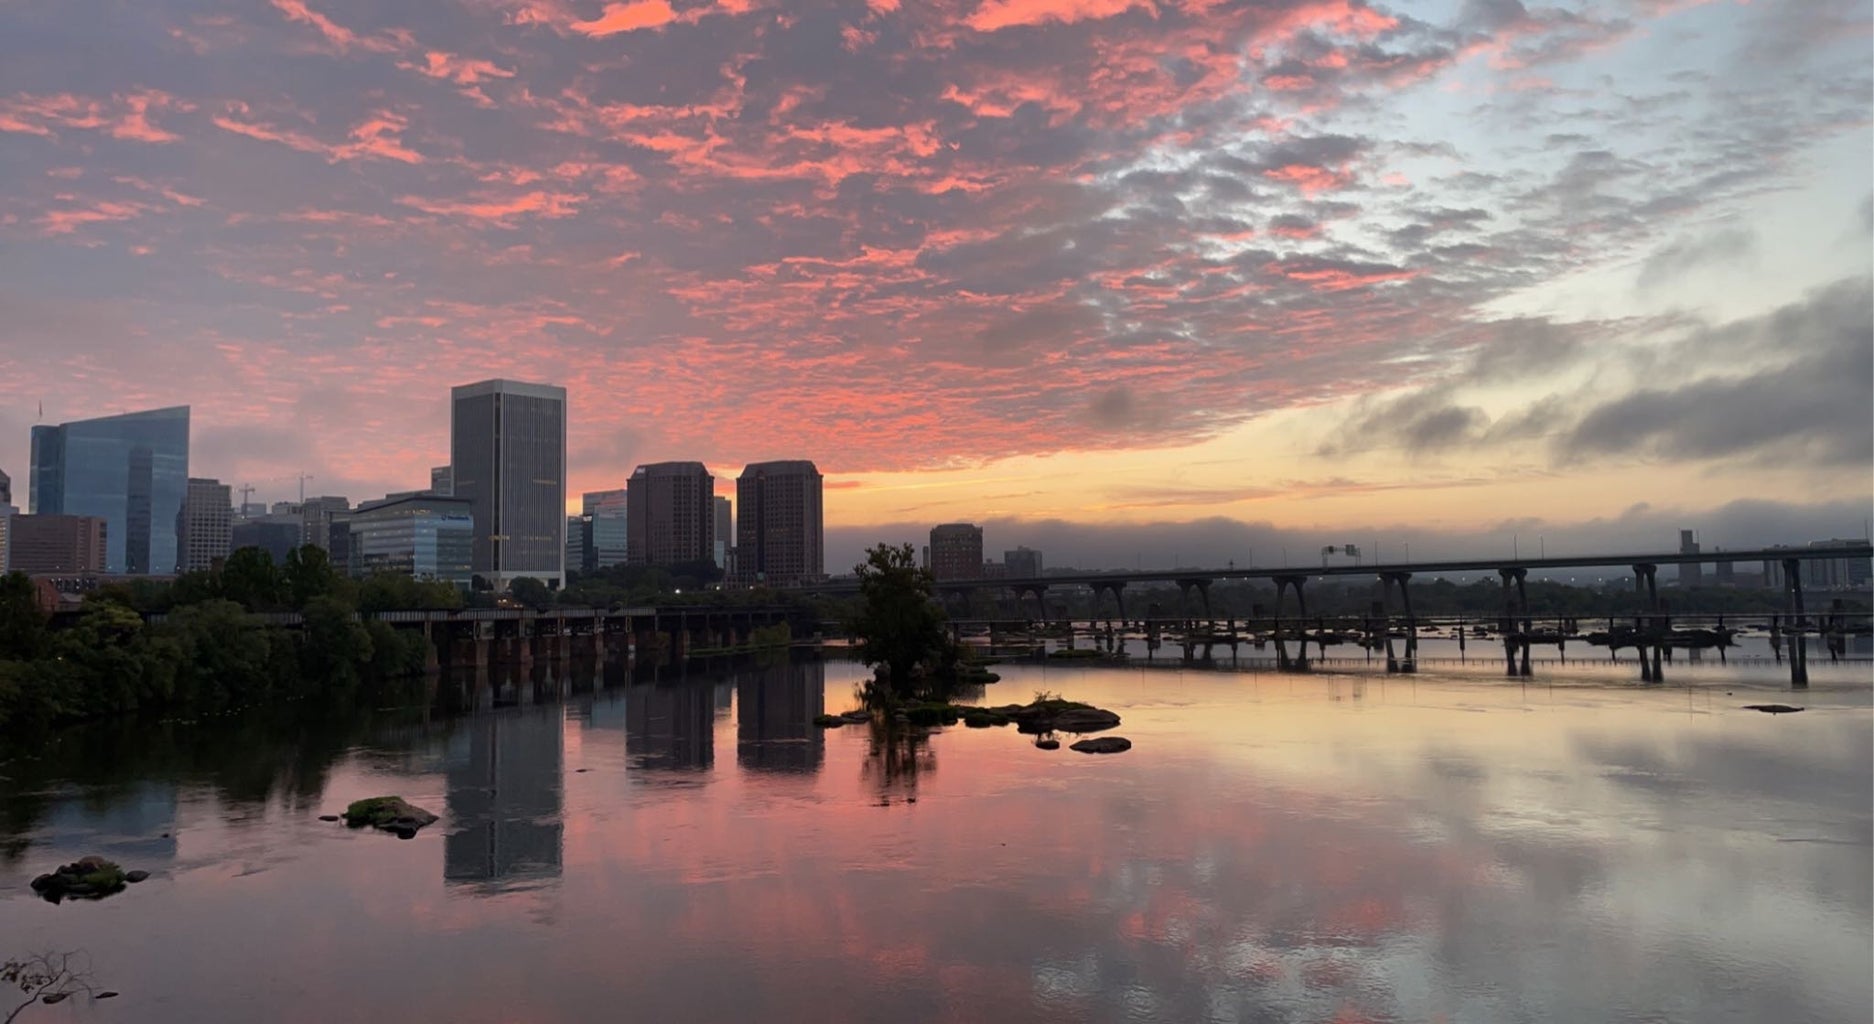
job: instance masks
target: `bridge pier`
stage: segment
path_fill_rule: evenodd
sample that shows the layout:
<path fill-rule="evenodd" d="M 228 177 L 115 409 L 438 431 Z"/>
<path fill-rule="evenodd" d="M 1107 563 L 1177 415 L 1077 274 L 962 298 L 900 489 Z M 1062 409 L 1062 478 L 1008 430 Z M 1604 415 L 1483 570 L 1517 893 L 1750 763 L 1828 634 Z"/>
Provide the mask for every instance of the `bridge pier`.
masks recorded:
<path fill-rule="evenodd" d="M 1094 580 L 1092 584 L 1093 596 L 1092 618 L 1098 618 L 1101 594 L 1108 591 L 1113 595 L 1118 612 L 1118 624 L 1121 629 L 1126 627 L 1128 619 L 1124 604 L 1124 594 L 1125 582 L 1119 581 Z M 1109 617 L 1108 622 L 1113 622 Z"/>
<path fill-rule="evenodd" d="M 1304 672 L 1308 671 L 1306 626 L 1307 613 L 1304 587 L 1307 576 L 1295 574 L 1286 574 L 1273 577 L 1277 587 L 1273 632 L 1277 648 L 1278 670 Z M 1298 605 L 1297 630 L 1296 635 L 1299 640 L 1299 661 L 1292 660 L 1288 654 L 1283 630 L 1284 618 L 1282 613 L 1285 593 L 1289 587 L 1293 587 Z"/>
<path fill-rule="evenodd" d="M 1660 602 L 1657 587 L 1657 564 L 1637 563 L 1632 566 L 1635 576 L 1635 587 L 1644 609 L 1644 614 L 1636 618 L 1636 652 L 1639 658 L 1642 682 L 1659 683 L 1664 682 L 1661 649 Z M 1649 660 L 1648 639 L 1652 640 Z"/>
<path fill-rule="evenodd" d="M 1410 572 L 1399 571 L 1382 574 L 1382 620 L 1381 627 L 1384 631 L 1388 673 L 1415 673 L 1417 645 L 1416 621 L 1412 610 L 1408 583 L 1411 576 Z M 1407 633 L 1404 646 L 1405 656 L 1403 662 L 1395 657 L 1391 625 L 1390 595 L 1394 585 L 1399 589 Z"/>
<path fill-rule="evenodd" d="M 1210 580 L 1206 578 L 1184 578 L 1176 581 L 1180 591 L 1180 614 L 1185 620 L 1185 628 L 1189 629 L 1193 624 L 1189 617 L 1188 606 L 1188 595 L 1193 588 L 1199 593 L 1206 624 L 1215 625 L 1208 594 Z"/>
<path fill-rule="evenodd" d="M 1526 587 L 1527 569 L 1522 567 L 1505 567 L 1498 570 L 1503 582 L 1505 602 L 1505 613 L 1502 625 L 1506 662 L 1506 675 L 1528 677 L 1533 674 L 1530 657 L 1528 601 Z M 1518 672 L 1517 647 L 1521 648 L 1521 666 Z"/>
<path fill-rule="evenodd" d="M 1791 685 L 1793 689 L 1807 689 L 1808 677 L 1806 661 L 1805 611 L 1800 571 L 1801 565 L 1796 558 L 1785 558 L 1782 563 L 1785 577 L 1786 608 L 1790 621 L 1790 653 Z"/>

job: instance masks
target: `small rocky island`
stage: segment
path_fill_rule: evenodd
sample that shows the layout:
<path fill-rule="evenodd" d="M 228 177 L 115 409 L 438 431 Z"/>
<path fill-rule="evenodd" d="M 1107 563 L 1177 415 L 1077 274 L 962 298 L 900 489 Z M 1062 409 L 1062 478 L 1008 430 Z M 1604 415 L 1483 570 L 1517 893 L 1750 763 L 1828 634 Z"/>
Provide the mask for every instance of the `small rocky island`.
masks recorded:
<path fill-rule="evenodd" d="M 418 830 L 438 820 L 438 816 L 422 808 L 409 803 L 399 796 L 381 796 L 352 802 L 344 812 L 343 819 L 349 828 L 372 827 L 398 835 L 402 839 L 412 839 Z"/>
<path fill-rule="evenodd" d="M 1014 724 L 1018 732 L 1042 737 L 1035 745 L 1041 749 L 1057 749 L 1061 744 L 1050 735 L 1056 732 L 1080 734 L 1104 731 L 1121 725 L 1121 717 L 1109 710 L 1043 693 L 1029 704 L 1010 704 L 986 707 L 937 701 L 912 702 L 880 708 L 877 712 L 860 709 L 816 717 L 815 724 L 824 728 L 836 728 L 848 724 L 863 724 L 878 718 L 896 724 L 930 727 L 962 724 L 970 728 L 989 728 Z M 1069 748 L 1084 753 L 1116 753 L 1130 749 L 1130 741 L 1120 737 L 1103 737 L 1076 742 Z"/>
<path fill-rule="evenodd" d="M 125 871 L 116 863 L 100 856 L 91 855 L 57 868 L 54 872 L 38 876 L 31 883 L 31 888 L 43 898 L 55 904 L 65 899 L 100 899 L 123 890 L 126 885 L 141 882 L 149 877 L 149 872 L 140 870 Z"/>

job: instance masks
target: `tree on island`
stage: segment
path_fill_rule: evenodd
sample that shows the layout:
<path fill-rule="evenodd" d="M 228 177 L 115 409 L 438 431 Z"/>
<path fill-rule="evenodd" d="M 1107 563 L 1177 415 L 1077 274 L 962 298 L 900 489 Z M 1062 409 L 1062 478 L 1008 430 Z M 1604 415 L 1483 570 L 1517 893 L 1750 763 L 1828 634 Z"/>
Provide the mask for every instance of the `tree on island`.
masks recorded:
<path fill-rule="evenodd" d="M 862 662 L 881 670 L 890 696 L 900 698 L 919 696 L 934 682 L 944 680 L 955 670 L 956 650 L 945 629 L 946 614 L 933 598 L 933 574 L 917 565 L 911 543 L 895 546 L 882 543 L 868 550 L 866 561 L 856 566 L 862 606 L 849 625 L 849 633 L 859 641 L 857 650 Z"/>

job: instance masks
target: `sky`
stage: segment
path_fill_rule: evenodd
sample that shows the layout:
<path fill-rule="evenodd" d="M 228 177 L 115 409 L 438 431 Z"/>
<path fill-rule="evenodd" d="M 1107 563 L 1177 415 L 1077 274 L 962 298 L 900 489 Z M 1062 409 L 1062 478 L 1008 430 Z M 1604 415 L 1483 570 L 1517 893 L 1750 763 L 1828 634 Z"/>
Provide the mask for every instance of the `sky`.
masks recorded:
<path fill-rule="evenodd" d="M 569 389 L 570 494 L 618 486 L 643 461 L 704 460 L 724 493 L 747 461 L 808 457 L 825 472 L 830 570 L 874 539 L 913 540 L 938 521 L 984 522 L 988 549 L 1052 545 L 1054 565 L 1269 563 L 1274 547 L 1355 541 L 1450 555 L 1523 543 L 1673 548 L 1680 526 L 1726 546 L 1864 535 L 1874 491 L 1874 43 L 1866 0 L 1382 3 L 1198 0 L 857 0 L 853 2 L 473 0 L 391 5 L 360 0 L 6 0 L 0 10 L 0 459 L 23 493 L 29 426 L 178 403 L 193 406 L 192 473 L 288 499 L 299 489 L 360 499 L 422 486 L 447 453 L 448 387 L 497 375 Z"/>

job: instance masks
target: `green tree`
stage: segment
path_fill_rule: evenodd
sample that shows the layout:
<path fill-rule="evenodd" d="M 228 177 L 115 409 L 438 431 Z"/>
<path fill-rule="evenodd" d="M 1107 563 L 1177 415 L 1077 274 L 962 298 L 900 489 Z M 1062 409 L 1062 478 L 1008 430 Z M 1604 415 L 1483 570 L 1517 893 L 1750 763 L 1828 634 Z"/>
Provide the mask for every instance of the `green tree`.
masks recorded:
<path fill-rule="evenodd" d="M 27 660 L 38 656 L 44 647 L 46 639 L 46 617 L 39 608 L 33 583 L 24 573 L 12 572 L 0 577 L 0 659 Z"/>
<path fill-rule="evenodd" d="M 341 581 L 332 566 L 327 552 L 314 545 L 304 545 L 289 552 L 281 574 L 283 586 L 293 607 L 304 608 L 313 599 L 335 594 Z"/>
<path fill-rule="evenodd" d="M 308 683 L 321 687 L 350 688 L 359 681 L 360 673 L 372 660 L 373 642 L 370 631 L 356 617 L 351 607 L 334 597 L 320 596 L 312 599 L 302 610 L 304 629 L 301 641 L 301 660 Z"/>
<path fill-rule="evenodd" d="M 225 597 L 240 604 L 249 611 L 273 611 L 281 605 L 284 594 L 283 580 L 269 553 L 261 548 L 250 546 L 237 549 L 229 555 L 221 574 L 221 590 Z"/>
<path fill-rule="evenodd" d="M 932 598 L 933 575 L 917 565 L 911 544 L 896 546 L 882 544 L 867 550 L 867 560 L 854 568 L 860 580 L 861 609 L 849 625 L 850 634 L 859 639 L 858 654 L 867 665 L 884 668 L 892 695 L 900 697 L 913 696 L 920 688 L 919 668 L 930 674 L 952 659 L 952 648 L 945 627 L 946 615 Z"/>
<path fill-rule="evenodd" d="M 552 604 L 553 594 L 550 588 L 541 580 L 530 577 L 520 577 L 513 580 L 510 585 L 510 594 L 514 600 L 526 607 L 538 610 L 544 610 Z"/>
<path fill-rule="evenodd" d="M 268 688 L 271 633 L 252 619 L 239 604 L 226 600 L 212 600 L 177 608 L 159 628 L 160 637 L 173 645 L 177 662 L 173 692 L 166 695 L 181 705 L 215 710 L 247 702 Z"/>

